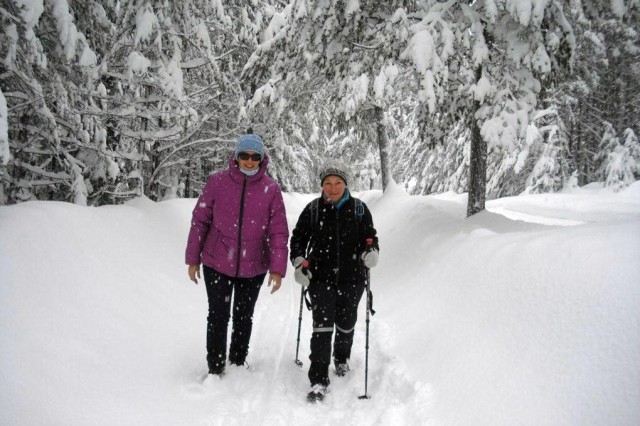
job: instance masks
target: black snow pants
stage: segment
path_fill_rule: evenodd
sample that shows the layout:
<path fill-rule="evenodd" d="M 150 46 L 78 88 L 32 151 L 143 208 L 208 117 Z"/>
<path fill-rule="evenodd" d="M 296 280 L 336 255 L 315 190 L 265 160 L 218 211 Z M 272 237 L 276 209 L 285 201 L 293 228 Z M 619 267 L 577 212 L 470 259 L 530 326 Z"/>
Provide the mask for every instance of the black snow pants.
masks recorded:
<path fill-rule="evenodd" d="M 233 325 L 229 350 L 229 362 L 236 365 L 243 365 L 247 356 L 252 329 L 253 313 L 260 289 L 266 274 L 262 274 L 252 278 L 235 278 L 224 275 L 209 267 L 203 265 L 203 269 L 209 307 L 208 313 L 206 346 L 207 350 L 207 360 L 210 372 L 218 373 L 224 370 L 227 354 L 227 332 L 230 315 L 231 301 L 233 293 Z"/>
<path fill-rule="evenodd" d="M 309 357 L 311 364 L 308 375 L 312 386 L 316 384 L 329 385 L 328 371 L 331 360 L 331 345 L 335 327 L 335 335 L 333 347 L 333 360 L 338 363 L 346 363 L 350 357 L 357 317 L 358 306 L 365 288 L 365 282 L 350 280 L 335 282 L 312 281 L 309 287 L 309 293 L 311 297 L 313 324 L 313 331 L 311 339 L 311 352 Z"/>

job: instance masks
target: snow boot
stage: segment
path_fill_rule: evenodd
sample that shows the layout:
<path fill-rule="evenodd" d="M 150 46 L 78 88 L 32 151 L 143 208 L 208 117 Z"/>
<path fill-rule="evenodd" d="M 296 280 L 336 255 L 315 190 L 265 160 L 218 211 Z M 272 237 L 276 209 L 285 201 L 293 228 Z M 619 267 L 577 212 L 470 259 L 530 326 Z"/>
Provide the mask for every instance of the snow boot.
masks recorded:
<path fill-rule="evenodd" d="M 307 395 L 307 401 L 314 403 L 323 401 L 324 397 L 328 392 L 328 387 L 324 385 L 320 384 L 316 384 L 311 387 L 311 391 Z"/>
<path fill-rule="evenodd" d="M 348 363 L 339 363 L 338 361 L 334 361 L 335 372 L 337 376 L 342 377 L 346 375 L 350 370 Z"/>
<path fill-rule="evenodd" d="M 224 363 L 218 364 L 212 363 L 208 363 L 209 370 L 209 374 L 214 375 L 220 376 L 221 377 L 224 375 L 225 371 L 225 365 Z"/>
<path fill-rule="evenodd" d="M 219 369 L 215 369 L 209 370 L 209 374 L 212 375 L 216 375 L 220 377 L 224 376 L 225 373 L 225 369 L 223 368 L 217 368 Z"/>

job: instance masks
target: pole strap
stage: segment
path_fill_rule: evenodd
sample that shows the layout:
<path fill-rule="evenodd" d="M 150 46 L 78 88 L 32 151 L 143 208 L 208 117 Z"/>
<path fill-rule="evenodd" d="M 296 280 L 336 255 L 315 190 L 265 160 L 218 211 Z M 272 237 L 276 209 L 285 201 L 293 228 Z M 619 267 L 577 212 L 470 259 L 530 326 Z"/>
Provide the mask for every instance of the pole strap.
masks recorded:
<path fill-rule="evenodd" d="M 311 302 L 308 297 L 308 290 L 306 287 L 304 290 L 304 298 L 305 304 L 308 310 L 310 311 L 312 310 L 312 306 Z"/>
<path fill-rule="evenodd" d="M 375 311 L 373 308 L 373 295 L 371 290 L 369 289 L 367 289 L 368 297 L 368 308 L 371 313 L 371 315 L 375 315 L 376 312 Z"/>

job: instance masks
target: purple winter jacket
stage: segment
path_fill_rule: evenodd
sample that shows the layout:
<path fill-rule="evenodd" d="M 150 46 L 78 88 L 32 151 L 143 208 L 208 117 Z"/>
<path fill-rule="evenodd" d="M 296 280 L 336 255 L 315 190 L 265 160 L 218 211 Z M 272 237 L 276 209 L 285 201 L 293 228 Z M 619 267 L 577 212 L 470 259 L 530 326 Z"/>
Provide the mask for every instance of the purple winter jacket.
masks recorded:
<path fill-rule="evenodd" d="M 241 172 L 232 155 L 229 159 L 229 168 L 211 175 L 193 211 L 192 220 L 185 256 L 186 264 L 204 264 L 227 276 L 244 278 L 253 277 L 266 272 L 285 274 L 287 265 L 288 253 L 287 243 L 289 235 L 282 193 L 277 183 L 266 174 L 269 158 L 266 154 L 258 172 L 252 176 L 246 176 Z"/>

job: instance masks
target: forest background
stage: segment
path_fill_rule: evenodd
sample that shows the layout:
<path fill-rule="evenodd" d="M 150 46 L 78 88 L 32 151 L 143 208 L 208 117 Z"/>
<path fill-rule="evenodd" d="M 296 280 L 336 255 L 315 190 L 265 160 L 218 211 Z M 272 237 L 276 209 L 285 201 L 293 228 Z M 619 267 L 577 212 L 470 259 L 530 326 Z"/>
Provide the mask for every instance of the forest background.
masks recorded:
<path fill-rule="evenodd" d="M 38 199 L 68 201 L 83 205 L 115 204 L 143 194 L 153 200 L 197 196 L 209 174 L 224 167 L 238 135 L 250 129 L 263 137 L 272 160 L 270 172 L 286 192 L 318 192 L 317 169 L 326 157 L 339 157 L 352 166 L 354 179 L 348 184 L 356 190 L 385 188 L 392 178 L 411 193 L 469 192 L 467 215 L 483 210 L 485 200 L 518 194 L 551 192 L 598 182 L 617 191 L 640 178 L 640 35 L 640 0 L 386 0 L 382 1 L 280 0 L 0 0 L 0 205 Z"/>

